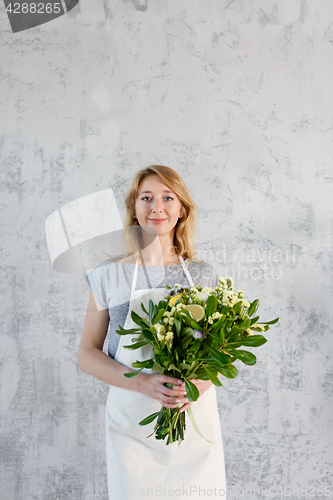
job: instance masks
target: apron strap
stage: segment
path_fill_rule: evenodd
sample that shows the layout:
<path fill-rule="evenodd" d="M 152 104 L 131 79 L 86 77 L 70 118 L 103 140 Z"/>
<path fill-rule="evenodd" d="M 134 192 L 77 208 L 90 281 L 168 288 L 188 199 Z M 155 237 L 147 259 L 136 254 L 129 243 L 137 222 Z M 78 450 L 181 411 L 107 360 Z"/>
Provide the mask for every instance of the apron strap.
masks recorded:
<path fill-rule="evenodd" d="M 183 270 L 185 273 L 192 288 L 193 286 L 194 288 L 194 283 L 188 270 L 186 266 L 185 265 L 183 258 L 179 255 L 179 259 L 182 265 L 183 269 Z"/>
<path fill-rule="evenodd" d="M 186 266 L 185 265 L 183 258 L 179 255 L 179 260 L 182 266 L 183 270 L 186 275 L 191 286 L 192 287 L 194 287 L 194 283 L 190 274 Z M 133 277 L 131 292 L 131 297 L 134 294 L 136 287 L 138 271 L 138 264 L 139 258 L 137 258 L 136 264 Z M 152 288 L 150 283 L 149 276 L 148 278 L 148 282 L 150 286 L 150 288 Z M 144 267 L 145 275 L 147 272 L 145 266 Z"/>

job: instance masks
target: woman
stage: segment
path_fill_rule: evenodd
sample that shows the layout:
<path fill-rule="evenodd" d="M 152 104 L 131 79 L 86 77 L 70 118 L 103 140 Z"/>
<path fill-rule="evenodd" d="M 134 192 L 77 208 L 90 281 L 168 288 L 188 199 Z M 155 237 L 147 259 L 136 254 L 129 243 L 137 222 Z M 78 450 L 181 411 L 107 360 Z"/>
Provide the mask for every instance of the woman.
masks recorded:
<path fill-rule="evenodd" d="M 131 371 L 132 362 L 150 357 L 148 351 L 124 349 L 124 345 L 131 343 L 129 338 L 115 333 L 119 324 L 127 328 L 135 328 L 130 315 L 132 309 L 142 315 L 141 302 L 147 307 L 150 298 L 156 303 L 165 296 L 165 283 L 171 285 L 193 286 L 193 280 L 214 288 L 218 280 L 211 266 L 195 260 L 193 234 L 195 219 L 195 206 L 188 189 L 179 175 L 169 167 L 153 165 L 137 173 L 125 201 L 127 211 L 125 228 L 137 227 L 142 230 L 142 248 L 139 253 L 115 264 L 110 261 L 105 261 L 86 276 L 91 292 L 79 350 L 79 366 L 85 372 L 110 385 L 106 411 L 106 438 L 109 499 L 120 500 L 137 496 L 180 498 L 200 498 L 214 495 L 225 499 L 225 480 L 223 451 L 215 389 L 210 381 L 192 380 L 198 387 L 201 396 L 194 404 L 187 400 L 183 381 L 146 370 L 129 379 L 123 375 Z M 179 448 L 177 444 L 167 445 L 153 437 L 147 438 L 155 423 L 145 427 L 138 426 L 138 422 L 162 407 L 175 408 L 180 401 L 184 404 L 180 411 L 184 411 L 193 404 L 193 412 L 204 440 L 196 431 L 187 417 L 185 439 Z M 110 322 L 110 340 L 107 356 L 102 350 Z M 151 232 L 156 233 L 157 237 L 152 243 Z M 166 383 L 174 384 L 172 389 L 166 387 Z"/>

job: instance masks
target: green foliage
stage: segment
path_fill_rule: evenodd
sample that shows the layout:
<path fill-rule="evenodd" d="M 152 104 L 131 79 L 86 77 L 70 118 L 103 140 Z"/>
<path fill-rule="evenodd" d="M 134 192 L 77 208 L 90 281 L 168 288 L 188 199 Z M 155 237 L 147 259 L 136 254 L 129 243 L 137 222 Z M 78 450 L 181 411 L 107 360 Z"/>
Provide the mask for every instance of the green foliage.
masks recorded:
<path fill-rule="evenodd" d="M 218 304 L 218 302 L 216 296 L 212 295 L 210 296 L 209 296 L 206 303 L 205 314 L 208 317 L 213 315 L 213 312 L 214 314 L 217 308 Z"/>
<path fill-rule="evenodd" d="M 200 302 L 190 289 L 181 288 L 176 291 L 171 290 L 169 296 L 182 293 L 176 303 L 170 306 L 166 300 L 159 301 L 158 306 L 150 299 L 147 311 L 143 303 L 140 308 L 147 317 L 141 317 L 132 310 L 131 317 L 137 328 L 125 329 L 120 326 L 117 332 L 121 335 L 135 335 L 131 345 L 123 347 L 134 350 L 150 345 L 152 350 L 149 359 L 137 361 L 131 364 L 137 370 L 124 374 L 128 378 L 133 377 L 144 369 L 148 369 L 180 379 L 184 381 L 188 399 L 195 402 L 199 396 L 199 390 L 192 380 L 209 380 L 218 387 L 222 386 L 219 375 L 231 380 L 237 376 L 238 371 L 234 363 L 241 362 L 248 366 L 256 365 L 256 355 L 240 347 L 256 348 L 268 341 L 261 333 L 268 330 L 269 326 L 277 322 L 279 318 L 266 322 L 259 322 L 259 316 L 254 316 L 259 306 L 259 300 L 255 299 L 248 307 L 241 294 L 234 294 L 232 280 L 227 279 L 222 287 L 217 287 L 202 305 L 206 312 L 198 323 L 188 310 L 184 309 L 184 304 L 192 304 Z M 179 408 L 161 408 L 161 410 L 143 419 L 139 425 L 147 425 L 157 419 L 152 435 L 157 439 L 166 440 L 166 445 L 175 442 L 181 443 L 185 434 L 185 412 L 179 413 Z M 197 285 L 197 290 L 202 291 L 202 285 Z M 224 298 L 225 289 L 229 292 Z M 254 331 L 261 332 L 254 335 Z M 168 388 L 173 386 L 167 383 Z"/>
<path fill-rule="evenodd" d="M 250 307 L 248 309 L 248 316 L 250 317 L 254 315 L 257 310 L 259 306 L 259 301 L 260 300 L 256 299 L 250 304 Z"/>
<path fill-rule="evenodd" d="M 199 395 L 199 391 L 197 387 L 193 383 L 188 380 L 185 380 L 185 388 L 187 392 L 187 397 L 189 401 L 195 401 L 198 399 Z"/>
<path fill-rule="evenodd" d="M 157 412 L 150 415 L 138 423 L 142 426 L 146 425 L 150 423 L 158 417 L 159 417 L 160 413 L 161 412 Z"/>

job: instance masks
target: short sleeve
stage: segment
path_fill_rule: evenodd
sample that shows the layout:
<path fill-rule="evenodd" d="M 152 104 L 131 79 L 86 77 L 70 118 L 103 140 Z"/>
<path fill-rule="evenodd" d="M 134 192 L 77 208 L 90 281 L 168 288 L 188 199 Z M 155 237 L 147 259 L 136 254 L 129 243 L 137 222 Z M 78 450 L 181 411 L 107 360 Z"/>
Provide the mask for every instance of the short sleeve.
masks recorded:
<path fill-rule="evenodd" d="M 94 295 L 99 303 L 104 309 L 108 309 L 107 288 L 107 267 L 102 265 L 97 266 L 97 267 L 85 274 L 85 278 Z"/>

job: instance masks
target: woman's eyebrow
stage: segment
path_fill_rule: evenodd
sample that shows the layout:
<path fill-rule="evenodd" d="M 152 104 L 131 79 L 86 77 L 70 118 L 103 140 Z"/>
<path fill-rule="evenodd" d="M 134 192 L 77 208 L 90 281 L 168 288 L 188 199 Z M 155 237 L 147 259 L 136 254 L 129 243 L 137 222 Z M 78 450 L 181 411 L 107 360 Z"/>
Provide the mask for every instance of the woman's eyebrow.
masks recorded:
<path fill-rule="evenodd" d="M 153 192 L 149 191 L 142 191 L 140 194 L 140 195 L 146 193 L 152 194 L 151 193 Z M 164 193 L 174 193 L 170 190 L 163 190 Z"/>

